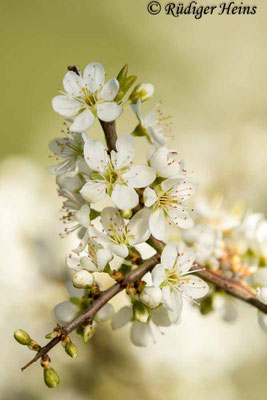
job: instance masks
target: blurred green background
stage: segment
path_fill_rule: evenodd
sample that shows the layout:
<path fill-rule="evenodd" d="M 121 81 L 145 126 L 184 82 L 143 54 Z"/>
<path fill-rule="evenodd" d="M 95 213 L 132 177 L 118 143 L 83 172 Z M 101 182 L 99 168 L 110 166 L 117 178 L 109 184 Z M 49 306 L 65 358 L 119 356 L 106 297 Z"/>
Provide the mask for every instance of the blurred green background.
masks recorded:
<path fill-rule="evenodd" d="M 167 333 L 160 343 L 145 350 L 135 349 L 129 343 L 127 333 L 113 337 L 106 326 L 83 353 L 79 360 L 69 361 L 63 355 L 59 366 L 64 381 L 59 390 L 52 393 L 42 385 L 40 368 L 36 366 L 21 375 L 18 368 L 30 354 L 13 343 L 12 332 L 21 323 L 24 328 L 30 328 L 39 337 L 54 324 L 49 313 L 54 304 L 66 297 L 63 286 L 66 248 L 58 239 L 57 202 L 53 178 L 46 175 L 45 168 L 48 163 L 48 142 L 60 133 L 63 119 L 52 110 L 51 100 L 62 87 L 62 79 L 68 65 L 78 64 L 83 69 L 89 61 L 99 61 L 105 66 L 108 77 L 114 77 L 125 63 L 129 64 L 130 72 L 138 75 L 139 81 L 152 82 L 157 90 L 154 99 L 144 107 L 148 111 L 159 99 L 163 101 L 163 112 L 172 115 L 174 140 L 172 144 L 195 172 L 200 183 L 200 192 L 209 195 L 220 192 L 230 201 L 241 201 L 255 211 L 267 211 L 266 197 L 267 143 L 267 4 L 258 1 L 258 13 L 254 16 L 207 16 L 197 21 L 191 15 L 174 18 L 161 14 L 154 16 L 147 14 L 147 0 L 12 0 L 0 0 L 1 58 L 1 144 L 0 149 L 1 269 L 2 303 L 6 305 L 2 311 L 1 335 L 4 351 L 0 377 L 1 397 L 5 400 L 63 399 L 67 400 L 136 398 L 143 399 L 202 399 L 206 398 L 238 400 L 263 399 L 267 390 L 266 369 L 266 337 L 259 331 L 254 310 L 243 314 L 236 326 L 227 327 L 215 317 L 208 318 L 208 323 L 194 314 L 183 326 L 174 329 L 169 337 Z M 129 132 L 136 121 L 127 110 L 118 123 L 119 134 Z M 102 138 L 100 129 L 94 124 L 92 136 Z M 142 138 L 138 150 L 142 149 Z"/>

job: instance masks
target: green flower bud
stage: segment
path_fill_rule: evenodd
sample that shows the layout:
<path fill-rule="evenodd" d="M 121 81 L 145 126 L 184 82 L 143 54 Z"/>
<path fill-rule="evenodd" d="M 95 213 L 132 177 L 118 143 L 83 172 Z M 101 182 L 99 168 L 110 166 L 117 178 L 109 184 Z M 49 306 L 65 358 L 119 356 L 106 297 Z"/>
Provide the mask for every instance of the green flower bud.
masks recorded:
<path fill-rule="evenodd" d="M 60 382 L 59 376 L 53 368 L 49 367 L 44 369 L 44 381 L 46 385 L 50 388 L 54 388 L 57 387 Z"/>
<path fill-rule="evenodd" d="M 68 355 L 73 358 L 75 358 L 78 354 L 77 347 L 74 343 L 70 342 L 65 345 L 65 350 Z"/>
<path fill-rule="evenodd" d="M 140 302 L 136 302 L 134 305 L 133 310 L 134 314 L 134 318 L 140 322 L 145 323 L 146 323 L 149 317 L 149 312 L 145 306 L 145 305 Z"/>
<path fill-rule="evenodd" d="M 15 337 L 16 341 L 22 345 L 28 345 L 28 347 L 31 343 L 31 339 L 27 332 L 26 332 L 23 330 L 16 330 L 14 334 L 14 339 Z"/>
<path fill-rule="evenodd" d="M 154 87 L 152 84 L 148 83 L 144 83 L 136 86 L 133 91 L 129 97 L 129 100 L 130 102 L 135 104 L 139 98 L 140 100 L 141 98 L 141 102 L 143 102 L 151 98 L 154 92 Z"/>
<path fill-rule="evenodd" d="M 130 219 L 132 215 L 132 211 L 131 209 L 127 209 L 125 210 L 121 210 L 120 213 L 122 217 L 122 218 L 126 219 Z"/>
<path fill-rule="evenodd" d="M 45 338 L 48 339 L 52 339 L 56 337 L 60 336 L 61 333 L 57 331 L 52 331 L 54 332 L 51 332 L 45 335 Z"/>

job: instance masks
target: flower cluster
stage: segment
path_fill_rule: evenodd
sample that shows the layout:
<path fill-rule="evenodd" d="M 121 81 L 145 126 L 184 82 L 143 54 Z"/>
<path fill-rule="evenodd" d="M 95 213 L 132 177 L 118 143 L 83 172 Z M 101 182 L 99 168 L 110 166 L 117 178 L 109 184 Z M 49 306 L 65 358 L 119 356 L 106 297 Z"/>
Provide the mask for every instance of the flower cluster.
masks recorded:
<path fill-rule="evenodd" d="M 138 84 L 125 102 L 123 99 L 134 80 L 135 76 L 127 76 L 128 70 L 125 66 L 116 77 L 105 83 L 105 71 L 101 64 L 94 62 L 87 65 L 82 76 L 78 69 L 68 71 L 63 79 L 64 92 L 53 99 L 52 104 L 55 111 L 64 116 L 74 118 L 65 120 L 65 138 L 55 138 L 49 145 L 59 163 L 51 167 L 47 170 L 56 177 L 59 195 L 63 197 L 62 218 L 65 228 L 62 237 L 77 229 L 79 239 L 79 243 L 66 258 L 66 264 L 73 271 L 72 282 L 76 295 L 71 292 L 71 300 L 57 305 L 55 309 L 55 316 L 60 324 L 66 324 L 83 310 L 96 295 L 101 295 L 101 278 L 107 274 L 115 280 L 122 276 L 125 270 L 129 271 L 134 268 L 138 245 L 145 244 L 151 236 L 161 241 L 165 239 L 168 223 L 183 229 L 191 228 L 194 224 L 185 204 L 197 190 L 197 183 L 186 170 L 184 161 L 179 159 L 176 151 L 167 147 L 170 135 L 169 117 L 164 117 L 159 108 L 159 103 L 145 116 L 141 116 L 141 104 L 154 94 L 153 84 Z M 112 318 L 112 328 L 116 329 L 131 321 L 131 340 L 137 345 L 145 345 L 155 326 L 164 327 L 179 321 L 182 308 L 182 297 L 192 302 L 206 295 L 208 291 L 207 284 L 191 272 L 195 257 L 193 249 L 178 249 L 174 243 L 168 243 L 162 254 L 161 261 L 151 273 L 147 273 L 143 280 L 126 289 L 129 304 L 113 315 L 113 309 L 110 304 L 105 317 Z M 120 135 L 116 142 L 115 149 L 106 149 L 101 140 L 92 140 L 87 132 L 96 118 L 102 122 L 114 124 L 128 104 L 137 117 L 138 123 L 135 129 L 129 134 Z M 135 137 L 146 137 L 148 144 L 148 153 L 145 164 L 135 164 Z M 79 332 L 87 329 L 79 327 Z M 99 312 L 95 319 L 99 321 Z"/>
<path fill-rule="evenodd" d="M 124 66 L 116 77 L 105 82 L 105 70 L 101 64 L 93 62 L 86 66 L 83 75 L 77 67 L 70 67 L 63 79 L 64 92 L 54 98 L 51 103 L 55 111 L 67 118 L 64 122 L 63 137 L 55 138 L 49 145 L 56 162 L 47 169 L 55 177 L 59 196 L 64 198 L 60 216 L 65 229 L 59 236 L 64 237 L 72 232 L 76 233 L 76 243 L 65 259 L 72 279 L 66 283 L 70 299 L 56 305 L 54 315 L 59 325 L 46 338 L 61 342 L 67 354 L 75 358 L 78 350 L 68 335 L 74 328 L 86 344 L 95 331 L 97 324 L 110 320 L 114 330 L 129 324 L 131 341 L 138 346 L 146 346 L 150 340 L 155 341 L 157 332 L 163 332 L 166 327 L 180 322 L 184 299 L 190 303 L 200 305 L 200 311 L 205 314 L 214 309 L 216 298 L 220 297 L 223 302 L 218 309 L 225 320 L 232 321 L 238 314 L 234 301 L 223 295 L 221 288 L 228 292 L 219 280 L 236 283 L 254 297 L 252 301 L 267 304 L 267 223 L 262 214 L 252 214 L 236 208 L 231 213 L 224 209 L 218 201 L 212 204 L 199 200 L 196 205 L 196 225 L 192 221 L 189 201 L 196 191 L 198 186 L 176 151 L 169 147 L 170 129 L 169 117 L 164 117 L 158 104 L 144 117 L 141 112 L 141 104 L 152 97 L 155 88 L 149 83 L 139 83 L 127 94 L 137 79 L 135 75 L 128 75 L 128 66 Z M 56 387 L 60 380 L 51 365 L 49 356 L 25 331 L 19 330 L 14 335 L 18 342 L 38 352 L 34 360 L 41 358 L 45 382 L 48 387 Z M 115 122 L 127 107 L 135 114 L 138 123 L 132 132 L 116 136 Z M 145 140 L 147 155 L 142 163 L 135 163 L 136 140 Z M 124 288 L 125 303 L 116 313 L 112 305 L 107 301 Z M 97 119 L 105 134 L 107 147 L 100 137 L 94 141 L 89 131 Z M 178 228 L 179 241 L 168 241 L 168 225 Z M 262 328 L 267 331 L 267 316 L 260 311 L 258 320 Z M 216 276 L 215 286 L 210 288 L 202 278 L 208 276 Z M 111 281 L 113 286 L 105 290 Z M 259 310 L 264 309 L 260 303 Z"/>
<path fill-rule="evenodd" d="M 211 202 L 204 199 L 199 199 L 196 206 L 196 217 L 194 227 L 182 232 L 182 239 L 188 245 L 193 245 L 196 251 L 196 259 L 199 264 L 225 277 L 241 283 L 246 287 L 255 288 L 255 294 L 262 303 L 267 304 L 267 299 L 266 295 L 267 289 L 267 221 L 262 213 L 251 213 L 242 206 L 238 204 L 229 210 L 223 205 L 223 200 L 220 196 L 216 196 Z M 202 311 L 206 313 L 214 308 L 220 313 L 224 320 L 228 321 L 232 321 L 236 319 L 238 315 L 236 301 L 224 294 L 210 291 L 210 295 L 202 304 Z M 259 312 L 259 324 L 267 332 L 267 323 L 265 314 Z"/>

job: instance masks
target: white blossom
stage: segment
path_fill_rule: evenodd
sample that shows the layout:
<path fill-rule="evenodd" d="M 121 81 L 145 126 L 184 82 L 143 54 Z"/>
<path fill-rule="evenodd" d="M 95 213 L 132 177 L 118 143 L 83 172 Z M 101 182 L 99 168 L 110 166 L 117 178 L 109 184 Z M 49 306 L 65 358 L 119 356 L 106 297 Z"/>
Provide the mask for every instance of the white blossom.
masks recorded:
<path fill-rule="evenodd" d="M 53 152 L 57 159 L 64 159 L 56 165 L 47 168 L 48 172 L 55 175 L 66 173 L 70 176 L 77 174 L 79 170 L 79 164 L 84 163 L 83 152 L 83 146 L 84 144 L 81 133 L 73 133 L 72 137 L 57 138 L 52 140 L 49 145 L 50 150 Z"/>
<path fill-rule="evenodd" d="M 155 334 L 158 330 L 162 334 L 162 328 L 170 326 L 172 324 L 168 316 L 168 312 L 165 308 L 161 306 L 151 311 L 149 317 L 144 323 L 134 319 L 133 307 L 129 306 L 123 306 L 119 311 L 114 314 L 112 321 L 112 329 L 115 330 L 121 328 L 131 322 L 130 335 L 130 339 L 134 345 L 143 347 L 148 345 L 149 341 L 155 342 Z"/>
<path fill-rule="evenodd" d="M 134 136 L 146 136 L 148 140 L 151 144 L 155 144 L 157 146 L 164 146 L 168 140 L 168 136 L 170 136 L 171 128 L 170 130 L 170 125 L 167 121 L 169 117 L 164 117 L 160 109 L 160 104 L 157 104 L 146 116 L 142 117 L 141 112 L 141 99 L 138 99 L 137 103 L 131 105 L 131 106 L 137 117 L 139 121 L 139 125 L 135 129 L 133 133 Z"/>
<path fill-rule="evenodd" d="M 185 165 L 183 160 L 177 160 L 178 156 L 177 151 L 166 148 L 168 147 L 160 146 L 162 147 L 151 146 L 149 157 L 149 163 L 151 167 L 155 170 L 160 177 L 167 178 L 174 177 L 187 174 L 188 171 L 185 169 Z"/>
<path fill-rule="evenodd" d="M 104 247 L 88 235 L 85 235 L 84 239 L 74 251 L 76 253 L 70 253 L 66 258 L 66 263 L 68 267 L 76 271 L 85 270 L 92 272 L 99 272 L 103 271 L 108 262 L 110 262 L 112 258 L 112 255 L 109 249 Z M 81 255 L 79 254 L 83 251 L 87 255 Z"/>
<path fill-rule="evenodd" d="M 119 83 L 114 77 L 105 84 L 105 71 L 102 65 L 96 62 L 92 62 L 87 65 L 82 76 L 72 71 L 68 71 L 63 78 L 63 84 L 65 91 L 60 95 L 53 98 L 52 105 L 55 111 L 64 116 L 69 117 L 75 116 L 74 121 L 69 130 L 76 132 L 82 132 L 91 127 L 96 116 L 99 120 L 106 121 L 112 121 L 117 119 L 123 111 L 122 107 L 114 101 L 119 89 Z"/>
<path fill-rule="evenodd" d="M 195 252 L 193 248 L 184 249 L 182 253 L 178 253 L 177 245 L 174 243 L 169 243 L 164 247 L 161 258 L 161 263 L 156 266 L 152 271 L 152 275 L 154 286 L 162 288 L 162 297 L 164 306 L 169 310 L 169 318 L 173 323 L 178 321 L 180 317 L 182 309 L 182 297 L 194 302 L 194 300 L 203 297 L 208 293 L 209 289 L 208 285 L 204 281 L 193 274 L 194 271 L 190 271 L 191 268 L 195 259 Z"/>
<path fill-rule="evenodd" d="M 137 206 L 139 198 L 135 188 L 143 188 L 151 184 L 156 178 L 155 172 L 151 167 L 144 165 L 130 165 L 134 156 L 134 139 L 129 135 L 123 135 L 117 140 L 116 144 L 117 152 L 112 151 L 110 158 L 101 141 L 93 141 L 84 134 L 83 136 L 85 144 L 84 147 L 84 157 L 89 167 L 93 172 L 90 178 L 85 184 L 80 191 L 85 200 L 94 203 L 104 198 L 107 192 L 117 207 L 124 210 L 133 208 Z"/>
<path fill-rule="evenodd" d="M 219 259 L 222 257 L 223 253 L 224 244 L 222 236 L 222 232 L 215 229 L 211 226 L 203 224 L 197 224 L 191 228 L 182 232 L 183 238 L 188 245 L 194 246 L 196 253 L 196 261 L 203 265 L 207 264 L 211 266 L 216 270 L 219 266 Z"/>
<path fill-rule="evenodd" d="M 196 182 L 190 178 L 182 176 L 181 177 L 171 178 L 165 180 L 158 186 L 154 189 L 146 188 L 144 192 L 144 196 L 145 206 L 150 207 L 152 206 L 152 213 L 149 222 L 149 227 L 151 232 L 154 237 L 160 240 L 163 240 L 165 235 L 165 219 L 167 219 L 179 227 L 185 229 L 191 228 L 193 226 L 193 222 L 183 203 L 192 196 L 196 190 L 197 186 Z"/>
<path fill-rule="evenodd" d="M 112 253 L 120 257 L 124 258 L 128 256 L 129 252 L 128 248 L 137 244 L 145 242 L 149 238 L 150 234 L 148 223 L 150 215 L 150 210 L 144 208 L 139 211 L 127 222 L 121 217 L 119 210 L 113 207 L 105 207 L 101 213 L 101 221 L 102 229 L 99 230 L 92 226 L 89 230 L 91 235 L 94 240 L 106 247 L 109 248 Z"/>

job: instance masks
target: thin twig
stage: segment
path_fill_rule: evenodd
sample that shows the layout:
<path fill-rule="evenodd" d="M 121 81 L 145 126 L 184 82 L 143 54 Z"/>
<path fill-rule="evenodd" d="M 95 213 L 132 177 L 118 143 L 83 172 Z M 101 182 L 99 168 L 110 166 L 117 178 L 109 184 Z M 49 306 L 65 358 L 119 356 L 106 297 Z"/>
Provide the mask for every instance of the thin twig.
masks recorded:
<path fill-rule="evenodd" d="M 127 284 L 131 284 L 139 280 L 158 263 L 160 259 L 160 255 L 158 254 L 147 260 L 141 265 L 137 268 L 125 276 L 122 282 L 115 284 L 105 291 L 103 293 L 97 300 L 81 314 L 71 322 L 62 328 L 62 333 L 61 335 L 53 339 L 38 352 L 37 353 L 34 358 L 23 367 L 20 369 L 24 370 L 46 354 L 61 341 L 62 334 L 68 334 L 77 328 L 77 327 L 92 321 L 95 315 L 106 303 L 127 286 Z"/>

